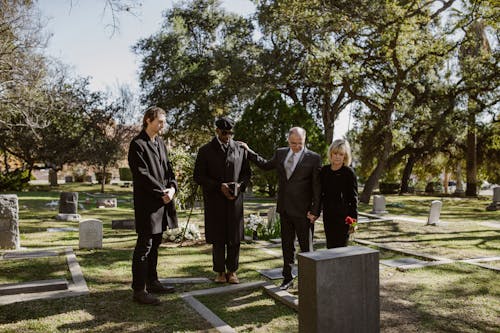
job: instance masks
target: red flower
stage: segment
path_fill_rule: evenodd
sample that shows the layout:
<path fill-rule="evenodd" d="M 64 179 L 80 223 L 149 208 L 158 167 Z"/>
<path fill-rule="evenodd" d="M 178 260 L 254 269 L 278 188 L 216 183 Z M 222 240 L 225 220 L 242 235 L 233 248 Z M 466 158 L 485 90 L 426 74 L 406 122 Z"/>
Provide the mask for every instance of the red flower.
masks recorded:
<path fill-rule="evenodd" d="M 357 222 L 357 220 L 349 216 L 348 215 L 345 219 L 345 223 L 349 225 L 355 225 Z"/>

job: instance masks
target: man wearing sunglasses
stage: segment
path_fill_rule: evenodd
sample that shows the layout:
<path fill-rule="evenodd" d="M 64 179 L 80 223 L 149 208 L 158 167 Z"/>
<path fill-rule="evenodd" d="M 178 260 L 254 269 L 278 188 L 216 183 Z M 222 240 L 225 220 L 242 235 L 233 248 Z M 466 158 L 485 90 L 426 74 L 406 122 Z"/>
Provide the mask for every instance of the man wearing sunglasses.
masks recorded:
<path fill-rule="evenodd" d="M 239 264 L 240 243 L 244 236 L 243 209 L 243 193 L 250 180 L 251 173 L 246 150 L 232 139 L 234 122 L 224 116 L 216 121 L 215 137 L 199 149 L 194 170 L 194 180 L 202 187 L 204 200 L 205 234 L 206 242 L 212 245 L 213 270 L 217 273 L 214 282 L 219 283 L 228 282 L 234 284 L 240 283 L 236 274 Z"/>

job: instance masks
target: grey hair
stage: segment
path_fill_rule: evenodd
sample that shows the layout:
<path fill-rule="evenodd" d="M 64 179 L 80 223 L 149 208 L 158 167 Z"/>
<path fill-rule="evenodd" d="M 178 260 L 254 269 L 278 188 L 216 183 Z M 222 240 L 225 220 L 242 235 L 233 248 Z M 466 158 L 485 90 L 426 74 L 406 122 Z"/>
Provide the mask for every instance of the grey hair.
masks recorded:
<path fill-rule="evenodd" d="M 287 137 L 288 138 L 293 134 L 295 134 L 304 139 L 306 138 L 306 130 L 300 127 L 292 127 L 289 131 Z"/>

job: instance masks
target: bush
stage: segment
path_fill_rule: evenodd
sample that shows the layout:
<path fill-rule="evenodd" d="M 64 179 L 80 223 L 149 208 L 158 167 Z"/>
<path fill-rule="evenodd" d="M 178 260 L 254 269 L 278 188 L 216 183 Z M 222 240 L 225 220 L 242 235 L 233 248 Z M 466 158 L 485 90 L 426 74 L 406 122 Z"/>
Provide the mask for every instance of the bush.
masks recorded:
<path fill-rule="evenodd" d="M 129 168 L 123 167 L 125 168 L 119 168 L 119 176 L 121 181 L 132 181 L 132 174 L 130 168 Z"/>
<path fill-rule="evenodd" d="M 379 183 L 379 190 L 381 194 L 396 194 L 398 193 L 400 188 L 400 184 L 398 183 L 394 183 L 383 182 Z"/>
<path fill-rule="evenodd" d="M 111 180 L 112 174 L 108 172 L 106 172 L 105 175 L 105 184 L 109 184 Z M 95 173 L 95 176 L 98 183 L 101 184 L 102 182 L 102 177 L 103 173 L 101 172 L 97 172 L 99 173 Z"/>
<path fill-rule="evenodd" d="M 13 171 L 5 174 L 0 174 L 0 191 L 21 191 L 27 187 L 30 179 L 28 170 L 17 169 Z"/>
<path fill-rule="evenodd" d="M 441 183 L 442 182 L 434 181 L 432 182 L 428 182 L 425 188 L 425 192 L 428 193 L 443 193 L 443 187 Z"/>

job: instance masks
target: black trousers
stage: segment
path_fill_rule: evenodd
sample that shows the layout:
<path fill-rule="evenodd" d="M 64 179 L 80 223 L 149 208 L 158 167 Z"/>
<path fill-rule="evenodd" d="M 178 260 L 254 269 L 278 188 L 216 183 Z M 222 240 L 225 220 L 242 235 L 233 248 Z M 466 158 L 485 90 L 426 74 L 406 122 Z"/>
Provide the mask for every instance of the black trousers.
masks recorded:
<path fill-rule="evenodd" d="M 292 273 L 292 265 L 294 264 L 295 252 L 295 245 L 294 247 L 295 237 L 297 236 L 301 252 L 308 252 L 313 249 L 309 247 L 312 242 L 312 237 L 314 230 L 314 224 L 309 221 L 306 217 L 301 218 L 291 217 L 285 213 L 280 215 L 281 223 L 281 237 L 283 257 L 283 268 L 282 272 L 284 280 L 289 280 L 293 278 Z"/>
<path fill-rule="evenodd" d="M 132 268 L 132 274 L 133 278 L 132 283 L 132 289 L 135 291 L 141 291 L 145 289 L 146 285 L 157 280 L 158 280 L 157 269 L 158 253 L 158 249 L 162 241 L 162 233 L 157 234 L 138 234 L 136 245 L 133 255 Z"/>
<path fill-rule="evenodd" d="M 349 237 L 349 225 L 345 223 L 344 218 L 342 217 L 332 217 L 332 218 L 324 216 L 323 223 L 324 221 L 324 228 L 327 244 L 328 249 L 332 248 L 345 247 L 347 246 Z"/>
<path fill-rule="evenodd" d="M 216 272 L 226 272 L 226 268 L 228 272 L 236 272 L 239 266 L 239 261 L 240 243 L 236 244 L 231 244 L 214 243 L 212 246 L 213 270 Z"/>

